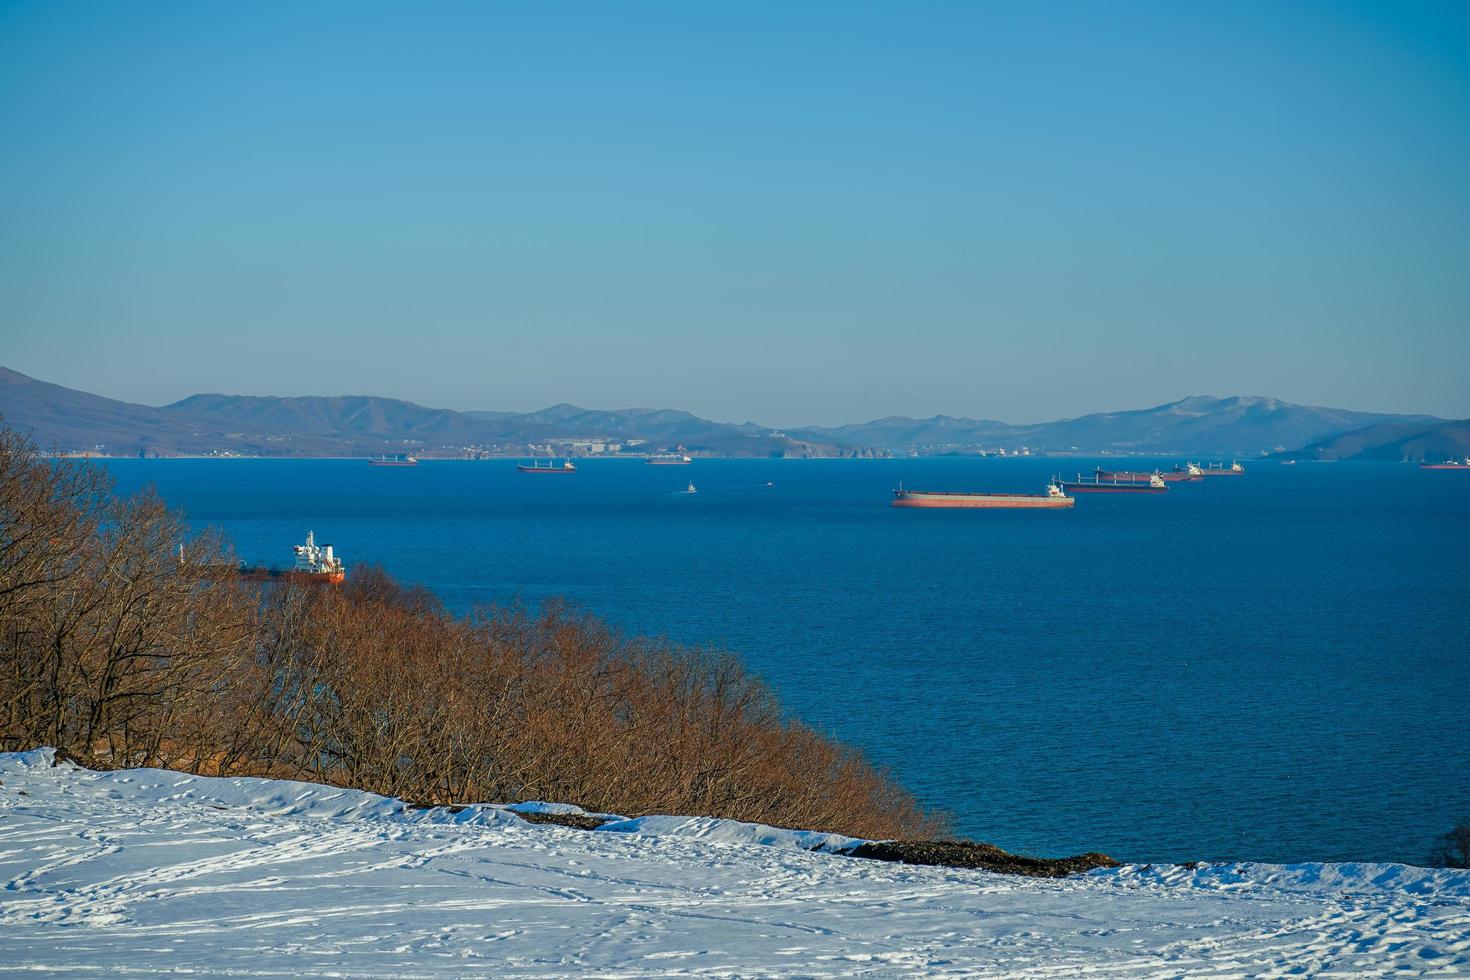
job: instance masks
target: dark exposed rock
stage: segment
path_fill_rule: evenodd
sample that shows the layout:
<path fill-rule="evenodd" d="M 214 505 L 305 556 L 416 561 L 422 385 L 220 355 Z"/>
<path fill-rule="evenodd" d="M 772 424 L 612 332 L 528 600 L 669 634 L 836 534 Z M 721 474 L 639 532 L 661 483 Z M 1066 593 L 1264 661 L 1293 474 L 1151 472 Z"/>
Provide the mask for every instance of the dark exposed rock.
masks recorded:
<path fill-rule="evenodd" d="M 585 830 L 594 830 L 611 821 L 607 818 L 585 813 L 575 814 L 565 814 L 511 811 L 517 816 L 533 824 L 552 824 Z"/>
<path fill-rule="evenodd" d="M 467 805 L 461 804 L 447 804 L 424 802 L 419 802 L 405 801 L 405 808 L 411 810 L 422 811 L 442 809 L 451 814 L 457 814 L 467 809 Z"/>
<path fill-rule="evenodd" d="M 70 751 L 64 748 L 58 748 L 54 750 L 52 768 L 68 763 L 80 768 L 95 771 L 114 771 L 129 767 L 117 765 L 107 760 L 94 755 Z"/>
<path fill-rule="evenodd" d="M 1100 868 L 1118 867 L 1120 862 L 1100 853 L 1090 853 L 1064 858 L 1036 858 L 1011 854 L 993 845 L 966 841 L 877 841 L 864 843 L 846 852 L 849 856 L 909 864 L 979 869 L 999 873 L 1038 877 L 1061 877 Z"/>
<path fill-rule="evenodd" d="M 525 812 L 510 810 L 512 814 L 532 824 L 551 824 L 584 830 L 593 830 L 611 821 L 607 818 L 585 813 L 571 813 L 565 814 L 534 812 Z M 410 802 L 405 805 L 408 810 L 428 810 L 441 809 L 451 814 L 456 814 L 466 809 L 464 804 L 443 804 Z"/>

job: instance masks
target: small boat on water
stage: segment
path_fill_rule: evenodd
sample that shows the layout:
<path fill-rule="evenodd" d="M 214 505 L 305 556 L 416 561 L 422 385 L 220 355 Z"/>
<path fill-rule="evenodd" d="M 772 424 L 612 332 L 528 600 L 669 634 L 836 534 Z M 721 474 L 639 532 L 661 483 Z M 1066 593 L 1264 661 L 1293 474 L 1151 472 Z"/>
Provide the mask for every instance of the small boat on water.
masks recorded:
<path fill-rule="evenodd" d="M 345 581 L 345 567 L 341 559 L 334 554 L 333 546 L 329 544 L 318 546 L 315 541 L 313 531 L 308 531 L 305 543 L 293 546 L 296 561 L 291 569 L 283 571 L 276 568 L 251 567 L 242 562 L 239 568 L 239 575 L 243 578 L 254 581 L 282 580 L 282 581 L 337 585 Z"/>
<path fill-rule="evenodd" d="M 1159 473 L 1149 474 L 1146 479 L 1124 480 L 1103 480 L 1100 474 L 1090 479 L 1085 478 L 1079 473 L 1075 481 L 1063 481 L 1062 488 L 1067 493 L 1165 493 L 1168 489 L 1168 485 Z"/>
<path fill-rule="evenodd" d="M 687 489 L 684 492 L 688 494 L 693 494 L 697 492 L 695 485 L 691 482 L 688 483 Z"/>
<path fill-rule="evenodd" d="M 419 461 L 411 455 L 403 455 L 393 456 L 383 455 L 368 460 L 369 464 L 375 466 L 386 466 L 395 467 L 416 466 Z"/>
<path fill-rule="evenodd" d="M 691 457 L 684 455 L 668 455 L 666 456 L 659 456 L 649 457 L 644 460 L 645 465 L 672 466 L 690 465 L 692 461 Z"/>
<path fill-rule="evenodd" d="M 554 460 L 549 459 L 544 467 L 534 460 L 530 466 L 523 464 L 517 466 L 519 472 L 528 473 L 553 474 L 563 474 L 576 472 L 576 467 L 570 460 L 566 460 L 561 466 L 554 466 Z"/>
<path fill-rule="evenodd" d="M 1466 457 L 1463 461 L 1448 460 L 1441 462 L 1429 463 L 1431 462 L 1423 462 L 1419 464 L 1421 470 L 1470 470 L 1470 457 Z"/>
<path fill-rule="evenodd" d="M 1047 485 L 1045 494 L 981 493 L 957 491 L 917 491 L 904 489 L 901 484 L 894 492 L 893 507 L 932 508 L 1019 509 L 1035 508 L 1052 509 L 1073 507 L 1075 500 L 1065 494 L 1060 486 L 1054 481 Z"/>

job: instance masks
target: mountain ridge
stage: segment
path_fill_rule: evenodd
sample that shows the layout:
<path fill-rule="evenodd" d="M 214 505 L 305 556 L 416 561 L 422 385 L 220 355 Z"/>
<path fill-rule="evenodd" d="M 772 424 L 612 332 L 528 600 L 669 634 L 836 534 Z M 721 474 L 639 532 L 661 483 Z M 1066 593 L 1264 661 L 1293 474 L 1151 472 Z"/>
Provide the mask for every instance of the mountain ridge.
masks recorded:
<path fill-rule="evenodd" d="M 708 421 L 677 409 L 590 410 L 564 402 L 535 412 L 462 412 L 372 395 L 316 396 L 263 396 L 199 393 L 159 407 L 138 405 L 60 386 L 0 366 L 0 414 L 11 427 L 30 433 L 44 449 L 105 455 L 199 455 L 337 456 L 411 452 L 426 456 L 521 455 L 544 443 L 574 439 L 644 439 L 650 452 L 681 448 L 713 455 L 801 456 L 853 455 L 863 450 L 787 438 L 764 428 Z"/>
<path fill-rule="evenodd" d="M 262 396 L 198 393 L 157 408 L 124 402 L 46 382 L 0 366 L 0 413 L 12 427 L 31 432 L 44 448 L 111 455 L 229 454 L 286 456 L 347 455 L 407 452 L 430 456 L 512 455 L 529 453 L 532 447 L 586 441 L 638 442 L 639 451 L 687 451 L 708 455 L 761 456 L 840 456 L 1028 449 L 1033 452 L 1184 453 L 1215 455 L 1246 455 L 1304 447 L 1374 425 L 1430 425 L 1446 421 L 1425 415 L 1398 415 L 1299 405 L 1264 396 L 1191 396 L 1147 408 L 1095 413 L 1047 422 L 1020 424 L 939 414 L 926 419 L 892 416 L 842 426 L 777 429 L 752 423 L 716 422 L 672 408 L 590 409 L 564 402 L 531 412 L 458 411 L 373 395 Z"/>
<path fill-rule="evenodd" d="M 1045 451 L 1106 450 L 1128 452 L 1167 451 L 1250 454 L 1269 449 L 1294 447 L 1364 426 L 1388 422 L 1438 422 L 1433 416 L 1395 415 L 1295 404 L 1265 396 L 1225 396 L 1196 395 L 1146 408 L 1095 413 L 1049 422 L 1022 424 L 939 415 L 924 419 L 894 416 L 865 423 L 830 428 L 810 427 L 791 432 L 895 450 L 908 447 L 936 449 L 995 439 L 1025 440 L 1030 449 Z"/>
<path fill-rule="evenodd" d="M 1431 462 L 1455 461 L 1470 458 L 1470 419 L 1429 422 L 1390 422 L 1349 431 L 1308 445 L 1299 450 L 1275 454 L 1286 459 L 1333 461 L 1353 460 Z"/>

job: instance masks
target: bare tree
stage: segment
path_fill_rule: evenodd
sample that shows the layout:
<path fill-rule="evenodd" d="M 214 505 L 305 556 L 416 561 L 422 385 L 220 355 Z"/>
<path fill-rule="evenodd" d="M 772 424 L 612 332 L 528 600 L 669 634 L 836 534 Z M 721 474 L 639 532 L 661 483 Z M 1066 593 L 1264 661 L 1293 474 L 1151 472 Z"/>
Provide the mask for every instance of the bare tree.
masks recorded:
<path fill-rule="evenodd" d="M 0 734 L 9 748 L 51 745 L 111 766 L 163 765 L 206 774 L 255 774 L 314 779 L 429 803 L 543 798 L 636 815 L 651 812 L 699 813 L 882 838 L 939 834 L 945 825 L 857 752 L 784 717 L 773 693 L 729 654 L 618 634 L 602 622 L 555 602 L 533 611 L 515 605 L 454 617 L 426 590 L 401 587 L 378 568 L 357 568 L 344 588 L 241 583 L 227 542 L 217 533 L 195 534 L 152 492 L 116 500 L 104 475 L 88 465 L 42 458 L 30 443 L 0 427 Z"/>

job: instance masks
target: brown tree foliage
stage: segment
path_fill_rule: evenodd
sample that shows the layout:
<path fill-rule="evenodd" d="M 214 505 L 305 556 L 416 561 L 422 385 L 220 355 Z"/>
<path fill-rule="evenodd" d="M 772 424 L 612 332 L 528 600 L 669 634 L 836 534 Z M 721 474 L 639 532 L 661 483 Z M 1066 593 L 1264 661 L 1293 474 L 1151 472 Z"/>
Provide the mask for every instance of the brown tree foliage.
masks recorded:
<path fill-rule="evenodd" d="M 712 815 L 877 838 L 935 836 L 945 825 L 855 751 L 785 717 L 772 693 L 728 654 L 619 635 L 599 621 L 556 602 L 539 609 L 487 608 L 456 618 L 425 590 L 400 587 L 378 568 L 359 567 L 342 588 L 290 584 L 250 585 L 237 578 L 227 543 L 216 534 L 195 535 L 152 493 L 118 500 L 101 472 L 85 464 L 41 458 L 28 441 L 0 427 L 0 742 L 9 749 L 51 745 L 108 766 L 154 765 L 207 774 L 306 778 L 429 803 L 549 799 L 632 815 L 658 812 Z"/>

